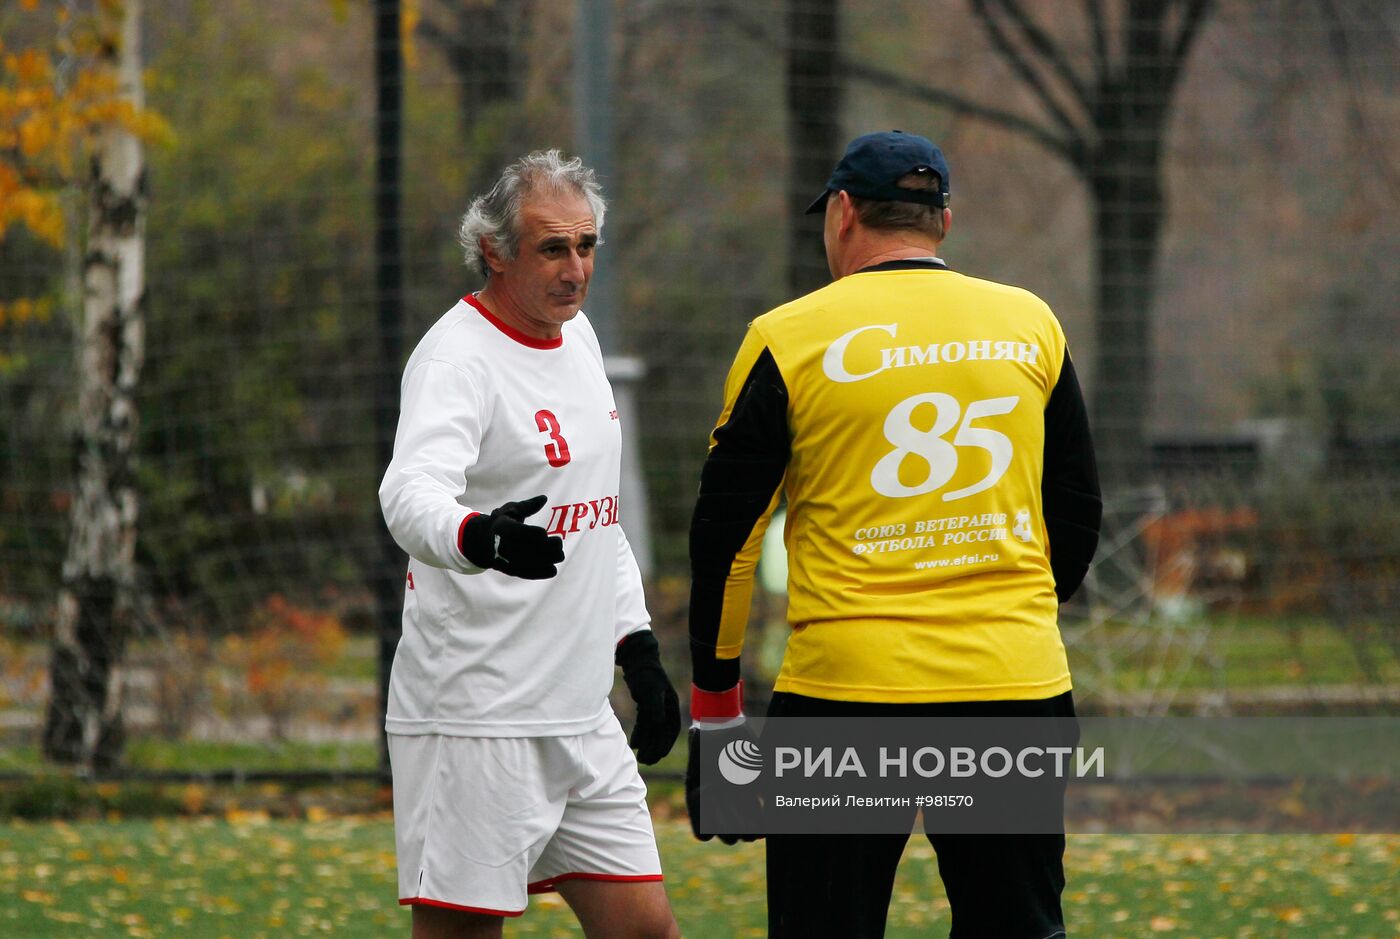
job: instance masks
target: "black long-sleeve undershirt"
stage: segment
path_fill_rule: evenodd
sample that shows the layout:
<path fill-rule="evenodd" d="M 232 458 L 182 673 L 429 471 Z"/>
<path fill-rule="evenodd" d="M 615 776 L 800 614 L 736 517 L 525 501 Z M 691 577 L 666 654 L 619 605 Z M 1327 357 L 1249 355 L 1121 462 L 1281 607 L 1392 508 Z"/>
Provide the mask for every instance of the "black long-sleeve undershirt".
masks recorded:
<path fill-rule="evenodd" d="M 716 659 L 715 652 L 726 583 L 732 564 L 781 485 L 790 454 L 786 386 L 770 350 L 765 349 L 756 361 L 738 395 L 728 420 L 714 432 L 715 444 L 702 469 L 700 488 L 690 531 L 692 579 L 689 621 L 694 683 L 707 691 L 722 691 L 735 686 L 741 674 L 738 659 Z"/>
<path fill-rule="evenodd" d="M 1059 378 L 1045 409 L 1045 435 L 1042 483 L 1042 508 L 1050 549 L 1050 561 L 1058 600 L 1065 603 L 1082 583 L 1097 547 L 1102 517 L 1101 492 L 1085 403 L 1072 361 L 1066 351 Z"/>

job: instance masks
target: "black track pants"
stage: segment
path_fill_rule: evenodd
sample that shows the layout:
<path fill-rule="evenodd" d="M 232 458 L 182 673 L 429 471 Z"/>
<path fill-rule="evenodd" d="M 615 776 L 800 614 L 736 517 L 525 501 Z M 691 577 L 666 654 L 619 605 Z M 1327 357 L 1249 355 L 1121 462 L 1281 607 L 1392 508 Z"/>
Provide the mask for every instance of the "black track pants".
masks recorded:
<path fill-rule="evenodd" d="M 896 870 L 909 836 L 897 834 L 864 835 L 770 835 L 766 838 L 769 923 L 769 939 L 876 939 L 883 936 Z M 951 939 L 1048 939 L 1065 935 L 1060 899 L 1064 886 L 1063 856 L 1065 845 L 1064 835 L 956 835 L 929 833 L 952 912 Z M 768 714 L 783 717 L 1006 717 L 1010 716 L 1073 717 L 1072 695 L 1068 693 L 1039 701 L 1006 701 L 897 705 L 831 701 L 784 693 L 775 693 Z"/>

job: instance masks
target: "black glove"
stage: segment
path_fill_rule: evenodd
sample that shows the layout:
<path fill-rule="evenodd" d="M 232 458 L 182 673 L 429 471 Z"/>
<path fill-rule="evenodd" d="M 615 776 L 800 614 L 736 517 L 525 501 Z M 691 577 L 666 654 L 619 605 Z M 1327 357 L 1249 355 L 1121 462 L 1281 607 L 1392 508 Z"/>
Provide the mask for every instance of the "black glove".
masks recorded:
<path fill-rule="evenodd" d="M 628 744 L 637 751 L 637 760 L 643 764 L 654 764 L 669 754 L 680 731 L 680 714 L 678 697 L 661 663 L 658 642 L 651 630 L 642 630 L 626 636 L 616 649 L 615 662 L 622 668 L 624 681 L 636 706 L 636 721 Z"/>
<path fill-rule="evenodd" d="M 692 726 L 689 735 L 689 749 L 686 773 L 686 805 L 693 833 L 698 840 L 707 841 L 717 835 L 726 845 L 761 838 L 762 817 L 761 786 L 748 784 L 740 792 L 727 791 L 722 799 L 708 799 L 701 775 L 701 742 L 703 738 L 705 759 L 717 760 L 720 752 L 734 741 L 746 741 L 756 748 L 756 740 L 740 710 L 741 692 L 738 686 L 729 693 L 717 695 L 692 688 L 692 715 L 701 721 L 701 726 Z M 732 721 L 736 716 L 740 723 L 716 729 L 707 729 L 703 725 L 706 718 Z M 706 713 L 716 699 L 725 699 L 720 707 L 726 709 L 724 714 Z M 707 803 L 706 824 L 702 826 L 700 818 L 702 800 Z"/>
<path fill-rule="evenodd" d="M 564 560 L 561 536 L 549 536 L 543 527 L 524 524 L 523 520 L 539 511 L 547 501 L 545 494 L 518 502 L 508 502 L 488 514 L 478 514 L 468 519 L 462 529 L 460 546 L 463 554 L 471 563 L 479 567 L 497 570 L 510 576 L 533 580 L 546 579 L 556 576 L 558 563 Z"/>

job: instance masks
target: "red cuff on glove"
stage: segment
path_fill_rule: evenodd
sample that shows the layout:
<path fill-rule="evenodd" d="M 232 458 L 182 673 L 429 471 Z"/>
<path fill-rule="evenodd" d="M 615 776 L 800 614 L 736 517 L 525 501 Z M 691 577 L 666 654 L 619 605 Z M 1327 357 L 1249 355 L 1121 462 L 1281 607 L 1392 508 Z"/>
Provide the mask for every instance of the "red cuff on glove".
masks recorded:
<path fill-rule="evenodd" d="M 742 714 L 742 692 L 743 682 L 741 681 L 724 692 L 709 692 L 692 685 L 691 706 L 691 719 L 698 721 L 723 721 L 735 718 Z"/>

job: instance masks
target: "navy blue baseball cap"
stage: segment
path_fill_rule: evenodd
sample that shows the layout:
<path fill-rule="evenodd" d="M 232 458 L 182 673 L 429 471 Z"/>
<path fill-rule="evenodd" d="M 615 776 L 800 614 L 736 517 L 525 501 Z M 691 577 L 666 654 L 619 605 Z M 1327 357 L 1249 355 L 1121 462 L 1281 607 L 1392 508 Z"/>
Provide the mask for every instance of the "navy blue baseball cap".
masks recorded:
<path fill-rule="evenodd" d="M 941 208 L 947 207 L 949 198 L 949 174 L 946 160 L 938 147 L 925 137 L 894 130 L 860 136 L 851 142 L 826 184 L 825 190 L 807 209 L 805 214 L 823 212 L 830 193 L 845 190 L 855 197 L 875 201 L 895 201 L 919 203 Z M 907 174 L 929 172 L 938 176 L 939 184 L 936 190 L 914 190 L 898 187 L 897 182 Z"/>

